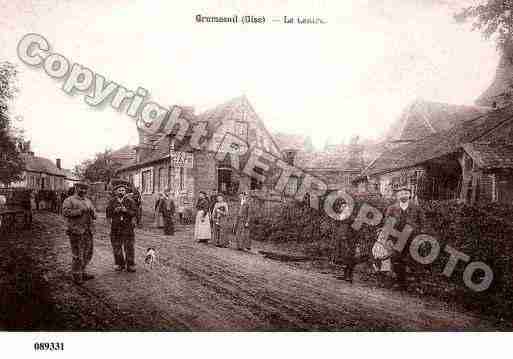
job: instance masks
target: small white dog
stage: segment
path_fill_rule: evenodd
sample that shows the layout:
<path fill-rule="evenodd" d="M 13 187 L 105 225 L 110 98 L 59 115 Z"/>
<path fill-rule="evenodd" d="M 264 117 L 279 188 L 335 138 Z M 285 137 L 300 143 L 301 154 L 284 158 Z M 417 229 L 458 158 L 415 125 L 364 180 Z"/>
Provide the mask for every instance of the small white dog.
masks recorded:
<path fill-rule="evenodd" d="M 156 265 L 158 262 L 157 253 L 154 247 L 149 247 L 146 252 L 145 260 L 145 264 L 149 266 L 150 266 L 151 269 L 155 263 Z"/>

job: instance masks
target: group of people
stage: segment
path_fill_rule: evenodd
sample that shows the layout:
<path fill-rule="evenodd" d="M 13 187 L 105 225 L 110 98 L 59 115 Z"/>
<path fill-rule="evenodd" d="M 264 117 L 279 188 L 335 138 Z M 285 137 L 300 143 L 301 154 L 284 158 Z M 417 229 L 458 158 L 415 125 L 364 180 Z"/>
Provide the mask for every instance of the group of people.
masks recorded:
<path fill-rule="evenodd" d="M 235 236 L 235 249 L 251 251 L 250 229 L 251 211 L 250 197 L 246 191 L 239 194 L 240 204 L 234 221 L 230 221 L 233 217 L 224 196 L 214 191 L 209 198 L 206 192 L 201 191 L 196 206 L 196 215 L 194 229 L 194 239 L 202 244 L 212 241 L 214 245 L 225 248 L 229 246 L 231 235 Z M 135 272 L 134 244 L 135 240 L 134 229 L 140 222 L 141 198 L 139 192 L 133 189 L 129 183 L 124 181 L 116 181 L 113 185 L 113 195 L 106 208 L 106 217 L 111 229 L 110 236 L 116 271 Z M 72 271 L 73 279 L 77 284 L 95 277 L 86 272 L 85 268 L 92 258 L 93 250 L 94 223 L 96 214 L 93 204 L 87 197 L 88 185 L 84 183 L 77 183 L 72 194 L 63 201 L 62 214 L 68 220 L 67 233 L 70 240 L 72 256 Z M 358 233 L 352 227 L 353 218 L 343 215 L 347 205 L 343 200 L 333 204 L 334 210 L 340 214 L 342 220 L 336 221 L 334 237 L 336 242 L 333 260 L 337 263 L 343 262 L 345 268 L 340 278 L 352 281 L 354 267 L 360 262 L 368 260 L 369 255 L 361 255 L 358 245 Z M 382 273 L 386 273 L 395 278 L 399 287 L 406 288 L 408 263 L 404 252 L 396 251 L 391 240 L 380 233 L 372 250 L 376 270 Z M 401 232 L 406 224 L 413 228 L 412 238 L 422 232 L 424 221 L 422 210 L 411 201 L 411 191 L 406 188 L 400 188 L 395 191 L 396 202 L 387 208 L 384 218 L 395 217 L 394 229 Z M 165 235 L 174 235 L 174 217 L 176 206 L 168 189 L 159 198 L 155 206 L 156 212 L 161 215 Z"/>
<path fill-rule="evenodd" d="M 251 250 L 251 242 L 249 230 L 250 220 L 250 206 L 249 197 L 247 192 L 241 192 L 239 196 L 240 200 L 240 204 L 234 225 L 230 225 L 230 215 L 228 205 L 223 195 L 214 190 L 210 198 L 204 190 L 199 193 L 199 198 L 196 205 L 196 216 L 194 230 L 194 239 L 201 243 L 206 243 L 212 240 L 217 247 L 225 248 L 229 246 L 230 240 L 230 234 L 234 235 L 236 240 L 236 249 L 241 250 Z"/>
<path fill-rule="evenodd" d="M 62 211 L 63 216 L 68 219 L 67 234 L 70 240 L 72 256 L 72 275 L 75 283 L 80 284 L 95 277 L 91 274 L 86 272 L 85 268 L 92 259 L 93 249 L 94 222 L 97 218 L 93 202 L 86 196 L 89 186 L 85 183 L 76 183 L 73 194 L 64 200 Z M 113 195 L 110 199 L 106 208 L 106 217 L 111 229 L 110 236 L 116 271 L 126 270 L 131 273 L 135 272 L 134 243 L 135 243 L 134 228 L 138 224 L 139 208 L 137 202 L 137 197 L 128 182 L 118 181 L 113 184 Z"/>
<path fill-rule="evenodd" d="M 32 208 L 38 210 L 45 209 L 53 212 L 59 214 L 62 212 L 62 205 L 64 201 L 69 195 L 69 191 L 59 190 L 42 190 L 36 190 L 31 192 L 31 197 L 30 199 Z"/>
<path fill-rule="evenodd" d="M 171 193 L 169 189 L 167 189 L 163 192 L 158 194 L 158 197 L 155 203 L 154 209 L 155 211 L 155 226 L 158 228 L 164 228 L 164 235 L 174 235 L 175 231 L 174 220 L 175 213 L 177 209 L 175 202 Z"/>
<path fill-rule="evenodd" d="M 341 274 L 337 278 L 352 282 L 354 269 L 357 264 L 372 259 L 374 268 L 379 274 L 395 279 L 397 287 L 404 290 L 407 286 L 407 280 L 408 254 L 406 250 L 401 252 L 396 250 L 392 237 L 387 237 L 381 227 L 377 232 L 377 237 L 370 254 L 361 253 L 359 246 L 359 240 L 361 233 L 352 227 L 356 210 L 349 219 L 344 215 L 344 211 L 347 207 L 347 203 L 342 200 L 333 204 L 334 209 L 344 220 L 335 221 L 334 238 L 335 242 L 332 261 L 336 264 L 342 264 L 344 268 Z M 425 220 L 421 208 L 414 203 L 411 198 L 411 189 L 402 187 L 394 190 L 395 202 L 387 208 L 384 214 L 384 221 L 391 217 L 395 218 L 394 229 L 401 232 L 407 224 L 413 228 L 411 238 L 422 232 Z"/>
<path fill-rule="evenodd" d="M 141 196 L 138 190 L 133 188 L 128 182 L 119 180 L 112 183 L 112 196 L 109 200 L 106 209 L 106 218 L 110 227 L 110 237 L 116 271 L 136 272 L 135 263 L 135 238 L 134 227 L 141 224 Z M 73 192 L 63 202 L 62 214 L 67 220 L 67 234 L 70 241 L 72 256 L 72 273 L 73 279 L 78 285 L 95 277 L 91 274 L 86 272 L 86 267 L 92 259 L 93 249 L 94 222 L 97 217 L 93 202 L 86 196 L 89 186 L 85 183 L 76 183 Z M 194 230 L 194 238 L 198 241 L 204 243 L 212 239 L 218 247 L 227 247 L 229 242 L 229 212 L 228 205 L 222 195 L 215 194 L 209 198 L 205 192 L 200 192 L 200 196 L 196 206 L 197 212 Z M 248 194 L 244 191 L 240 196 L 240 206 L 235 224 L 231 228 L 236 237 L 237 249 L 242 250 L 251 250 L 249 231 L 250 211 Z M 166 190 L 158 199 L 155 205 L 155 211 L 160 215 L 164 229 L 164 235 L 174 235 L 174 217 L 176 206 L 169 190 Z"/>

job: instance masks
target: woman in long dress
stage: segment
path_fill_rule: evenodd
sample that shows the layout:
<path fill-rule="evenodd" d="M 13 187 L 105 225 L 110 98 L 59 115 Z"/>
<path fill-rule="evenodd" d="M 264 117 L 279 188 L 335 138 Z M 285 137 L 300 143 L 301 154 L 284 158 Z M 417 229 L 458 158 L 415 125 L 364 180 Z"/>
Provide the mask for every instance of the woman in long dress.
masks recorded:
<path fill-rule="evenodd" d="M 158 197 L 155 203 L 155 227 L 159 228 L 163 228 L 164 226 L 164 219 L 161 211 L 160 210 L 162 201 L 164 196 L 162 192 L 158 192 Z"/>
<path fill-rule="evenodd" d="M 176 199 L 177 197 L 177 211 L 179 218 L 180 225 L 185 223 L 184 215 L 185 211 L 185 204 L 184 202 L 185 198 L 185 194 L 183 191 L 179 191 L 177 194 Z"/>
<path fill-rule="evenodd" d="M 222 195 L 217 195 L 217 201 L 214 206 L 212 213 L 213 217 L 213 226 L 214 242 L 216 246 L 221 247 L 228 247 L 228 237 L 226 233 L 226 229 L 228 220 L 228 206 Z"/>
<path fill-rule="evenodd" d="M 211 239 L 210 217 L 209 214 L 209 201 L 206 193 L 202 191 L 199 193 L 199 197 L 196 207 L 197 212 L 196 217 L 194 231 L 194 239 L 201 243 L 205 243 Z"/>

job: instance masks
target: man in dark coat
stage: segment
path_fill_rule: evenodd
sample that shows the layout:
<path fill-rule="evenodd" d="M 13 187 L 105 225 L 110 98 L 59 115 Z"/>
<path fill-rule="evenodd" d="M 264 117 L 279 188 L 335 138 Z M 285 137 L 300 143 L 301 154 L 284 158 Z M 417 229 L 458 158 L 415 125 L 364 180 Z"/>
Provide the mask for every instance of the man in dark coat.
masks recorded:
<path fill-rule="evenodd" d="M 134 219 L 137 214 L 137 209 L 135 203 L 126 193 L 130 187 L 129 183 L 122 181 L 113 182 L 114 195 L 110 200 L 106 209 L 106 216 L 111 225 L 111 232 L 110 234 L 114 257 L 116 271 L 121 271 L 126 268 L 127 272 L 135 272 L 134 243 L 135 245 L 134 226 Z"/>
<path fill-rule="evenodd" d="M 411 190 L 406 187 L 401 187 L 394 191 L 396 202 L 388 207 L 385 214 L 385 219 L 389 217 L 394 217 L 396 221 L 394 228 L 399 231 L 402 231 L 407 224 L 413 228 L 413 231 L 409 238 L 413 238 L 423 230 L 424 222 L 425 222 L 423 210 L 411 201 Z M 406 272 L 407 266 L 406 261 L 407 251 L 403 251 L 402 253 L 397 253 L 392 257 L 393 269 L 397 276 L 397 283 L 402 289 L 406 288 Z"/>
<path fill-rule="evenodd" d="M 211 194 L 209 198 L 208 196 L 209 207 L 208 212 L 210 216 L 210 226 L 212 234 L 212 238 L 214 238 L 214 229 L 213 214 L 213 210 L 215 205 L 217 201 L 217 197 L 218 193 L 217 189 L 213 189 L 211 192 Z"/>
<path fill-rule="evenodd" d="M 251 249 L 250 225 L 251 217 L 250 199 L 247 192 L 242 192 L 240 195 L 240 204 L 233 230 L 236 237 L 236 246 L 237 250 L 245 250 L 250 251 Z"/>
<path fill-rule="evenodd" d="M 67 198 L 63 204 L 63 216 L 67 218 L 68 224 L 66 233 L 69 237 L 70 241 L 72 256 L 72 273 L 74 282 L 80 284 L 86 280 L 94 279 L 94 276 L 85 272 L 85 268 L 91 260 L 93 255 L 93 245 L 94 223 L 96 216 L 94 207 L 91 201 L 86 197 L 88 185 L 84 183 L 77 183 L 75 186 L 75 194 Z"/>
<path fill-rule="evenodd" d="M 141 194 L 138 188 L 134 186 L 132 193 L 132 198 L 137 208 L 136 221 L 138 227 L 141 227 L 142 211 L 142 199 Z"/>
<path fill-rule="evenodd" d="M 163 197 L 159 200 L 158 210 L 162 215 L 164 222 L 164 235 L 174 235 L 174 224 L 175 204 L 171 196 L 170 190 L 166 189 Z"/>

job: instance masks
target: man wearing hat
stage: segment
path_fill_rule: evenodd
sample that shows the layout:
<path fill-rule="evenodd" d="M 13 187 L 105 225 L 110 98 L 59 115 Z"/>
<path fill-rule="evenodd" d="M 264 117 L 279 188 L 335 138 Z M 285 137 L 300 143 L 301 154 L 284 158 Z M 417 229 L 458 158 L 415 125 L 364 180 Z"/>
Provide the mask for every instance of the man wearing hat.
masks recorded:
<path fill-rule="evenodd" d="M 420 207 L 419 207 L 411 201 L 411 190 L 407 187 L 397 187 L 394 191 L 396 202 L 388 207 L 385 214 L 385 219 L 389 217 L 394 217 L 396 221 L 394 228 L 399 231 L 402 231 L 406 224 L 414 228 L 410 238 L 412 238 L 417 234 L 421 232 L 425 221 L 423 212 Z M 392 257 L 393 269 L 397 276 L 397 282 L 400 287 L 404 289 L 406 286 L 406 257 L 408 254 L 406 249 L 401 253 L 397 253 Z"/>
<path fill-rule="evenodd" d="M 75 186 L 74 194 L 65 199 L 63 203 L 63 216 L 67 218 L 68 224 L 67 233 L 70 239 L 72 255 L 72 273 L 74 282 L 80 284 L 84 281 L 94 278 L 94 276 L 85 272 L 85 268 L 92 258 L 93 252 L 93 245 L 94 221 L 96 218 L 94 206 L 90 200 L 86 197 L 88 186 L 86 183 L 77 183 Z"/>
<path fill-rule="evenodd" d="M 135 202 L 127 195 L 130 185 L 128 182 L 118 180 L 112 182 L 114 195 L 110 200 L 106 209 L 106 216 L 111 226 L 111 231 L 110 235 L 114 258 L 116 271 L 121 271 L 125 269 L 129 272 L 135 272 L 134 245 L 134 227 L 133 220 L 137 215 L 137 208 Z"/>
<path fill-rule="evenodd" d="M 247 192 L 240 192 L 240 204 L 235 224 L 234 223 L 233 232 L 236 237 L 236 246 L 237 250 L 251 250 L 250 225 L 250 215 L 251 210 L 249 201 L 249 197 Z"/>

